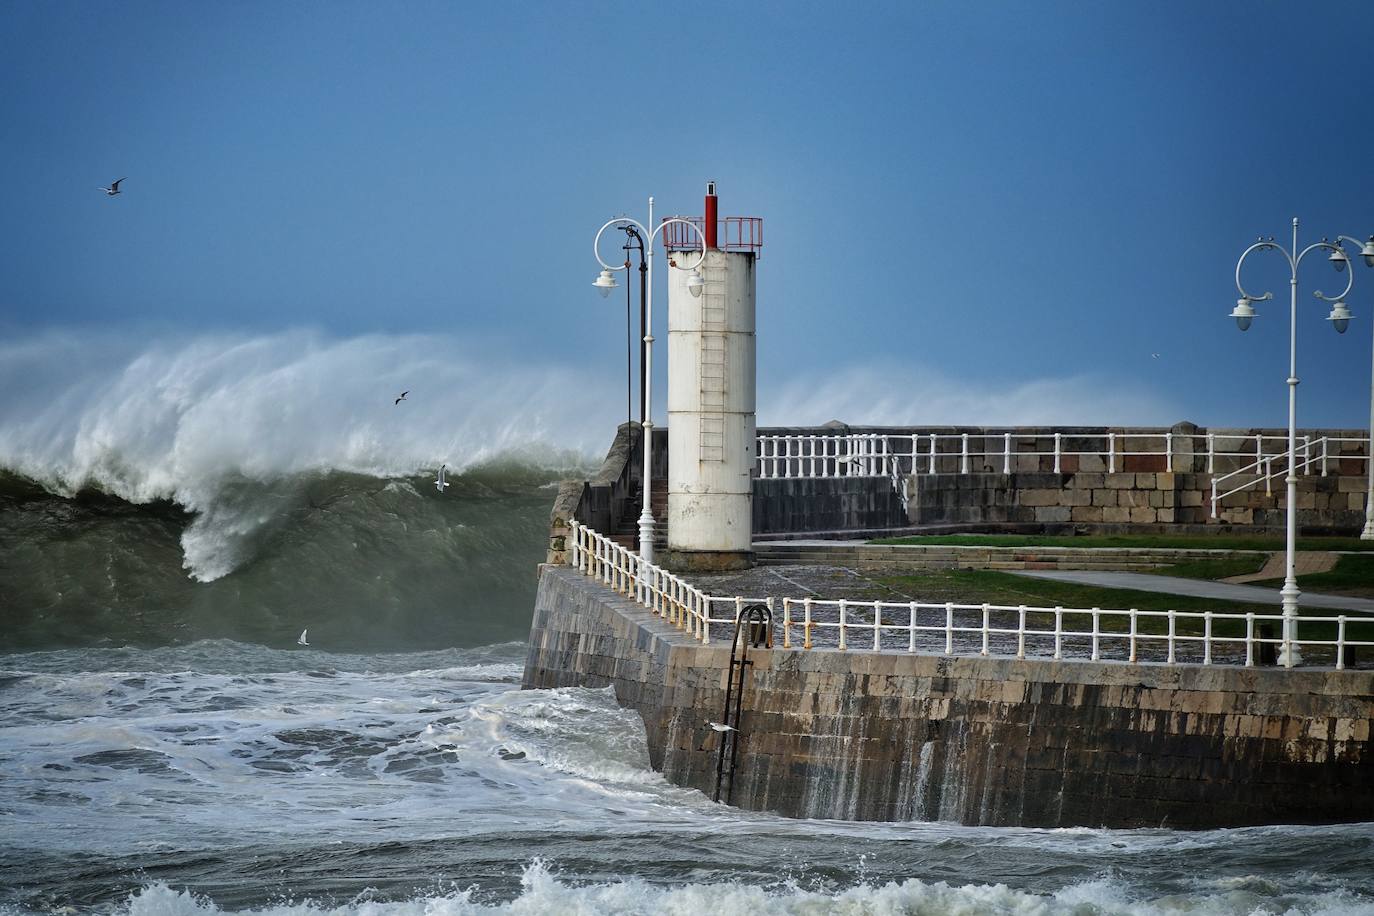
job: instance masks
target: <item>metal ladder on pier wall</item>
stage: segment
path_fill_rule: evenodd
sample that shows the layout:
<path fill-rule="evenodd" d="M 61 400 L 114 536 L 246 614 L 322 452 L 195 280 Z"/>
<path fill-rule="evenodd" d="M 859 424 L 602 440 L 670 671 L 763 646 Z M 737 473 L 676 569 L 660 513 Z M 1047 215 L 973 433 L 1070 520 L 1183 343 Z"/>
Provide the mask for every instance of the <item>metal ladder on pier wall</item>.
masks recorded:
<path fill-rule="evenodd" d="M 734 638 L 732 643 L 723 714 L 720 724 L 724 726 L 718 751 L 718 762 L 714 801 L 721 802 L 722 785 L 726 775 L 725 765 L 727 745 L 729 750 L 728 786 L 725 797 L 727 805 L 731 801 L 735 780 L 743 693 L 745 688 L 747 669 L 754 664 L 748 657 L 749 647 L 771 647 L 771 612 L 765 604 L 757 603 L 745 607 L 737 612 Z M 746 622 L 749 628 L 740 639 Z"/>

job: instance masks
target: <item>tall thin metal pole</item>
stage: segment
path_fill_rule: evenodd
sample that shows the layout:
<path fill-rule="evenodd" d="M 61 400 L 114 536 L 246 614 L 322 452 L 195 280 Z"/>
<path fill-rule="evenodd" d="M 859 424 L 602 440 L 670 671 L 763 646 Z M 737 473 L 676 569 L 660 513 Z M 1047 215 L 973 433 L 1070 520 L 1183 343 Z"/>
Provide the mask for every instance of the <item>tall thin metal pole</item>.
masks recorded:
<path fill-rule="evenodd" d="M 632 405 L 632 351 L 633 353 L 631 326 L 631 290 L 630 285 L 627 281 L 626 286 L 626 349 L 627 417 L 627 436 L 633 418 Z M 625 256 L 625 262 L 627 273 L 630 261 L 630 240 L 628 235 L 624 246 Z"/>
<path fill-rule="evenodd" d="M 1296 645 L 1299 590 L 1295 573 L 1296 509 L 1296 390 L 1299 383 L 1296 372 L 1297 267 L 1298 257 L 1298 218 L 1293 219 L 1292 271 L 1290 278 L 1290 369 L 1287 382 L 1289 392 L 1288 417 L 1288 465 L 1286 483 L 1286 530 L 1285 581 L 1280 593 L 1282 599 L 1284 632 L 1279 662 L 1288 668 L 1301 661 Z"/>
<path fill-rule="evenodd" d="M 1363 540 L 1374 540 L 1374 345 L 1372 345 L 1371 365 L 1370 430 L 1370 437 L 1366 447 L 1366 456 L 1368 468 L 1365 514 L 1365 524 L 1360 536 Z"/>
<path fill-rule="evenodd" d="M 640 280 L 640 328 L 646 327 L 646 308 L 645 299 L 647 284 L 647 268 L 645 260 L 644 241 L 641 237 L 639 246 L 640 256 L 639 270 Z M 640 378 L 640 402 L 641 424 L 647 416 L 646 407 L 646 375 L 644 362 L 646 348 L 643 340 L 641 339 L 639 356 Z"/>
<path fill-rule="evenodd" d="M 643 339 L 645 346 L 644 370 L 645 382 L 643 433 L 643 508 L 638 523 L 640 538 L 640 558 L 647 563 L 653 563 L 654 520 L 651 509 L 652 469 L 652 347 L 653 343 L 652 328 L 653 262 L 654 249 L 652 244 L 654 219 L 653 214 L 654 199 L 651 195 L 648 200 L 648 216 L 647 231 L 651 234 L 646 243 L 647 274 L 646 315 L 643 329 Z"/>

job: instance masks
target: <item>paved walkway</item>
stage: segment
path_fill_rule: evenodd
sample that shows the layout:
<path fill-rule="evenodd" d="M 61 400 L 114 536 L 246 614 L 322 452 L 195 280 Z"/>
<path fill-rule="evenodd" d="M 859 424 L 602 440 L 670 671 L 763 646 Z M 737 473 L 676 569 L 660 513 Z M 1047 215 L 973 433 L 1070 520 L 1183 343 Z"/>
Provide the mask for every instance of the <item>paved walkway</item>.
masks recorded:
<path fill-rule="evenodd" d="M 1004 570 L 1016 575 L 1084 584 L 1102 587 L 1128 589 L 1269 605 L 1281 605 L 1281 597 L 1277 589 L 1129 572 L 1088 571 Z M 1374 599 L 1303 592 L 1299 600 L 1300 607 L 1358 611 L 1374 613 Z"/>

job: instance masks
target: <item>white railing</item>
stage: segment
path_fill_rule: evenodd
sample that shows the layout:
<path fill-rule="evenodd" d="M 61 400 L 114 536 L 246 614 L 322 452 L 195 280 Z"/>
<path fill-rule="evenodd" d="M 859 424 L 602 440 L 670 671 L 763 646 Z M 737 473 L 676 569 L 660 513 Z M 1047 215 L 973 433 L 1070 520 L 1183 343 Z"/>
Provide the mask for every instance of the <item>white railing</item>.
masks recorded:
<path fill-rule="evenodd" d="M 1127 457 L 1147 456 L 1163 458 L 1165 471 L 1173 471 L 1173 433 L 1120 431 L 1101 434 L 1055 433 L 1036 434 L 1007 431 L 968 434 L 892 433 L 765 435 L 757 437 L 757 461 L 760 478 L 888 477 L 897 474 L 937 474 L 937 469 L 964 474 L 988 471 L 1011 473 L 1015 459 L 1052 457 L 1053 472 L 1060 472 L 1066 457 L 1094 456 L 1101 459 L 1105 471 L 1115 473 L 1120 462 Z M 1069 448 L 1065 440 L 1092 443 L 1092 448 Z M 1140 439 L 1158 447 L 1140 448 Z M 1127 449 L 1127 439 L 1138 447 Z"/>
<path fill-rule="evenodd" d="M 757 469 L 761 478 L 885 477 L 894 474 L 918 474 L 992 472 L 1010 473 L 1019 458 L 1051 457 L 1054 472 L 1061 472 L 1065 456 L 1100 458 L 1105 472 L 1116 473 L 1130 456 L 1162 458 L 1165 471 L 1174 471 L 1175 436 L 1169 432 L 1120 430 L 1097 434 L 1061 433 L 1031 433 L 1009 430 L 972 433 L 889 432 L 885 433 L 761 435 L 757 438 Z M 1241 436 L 1212 432 L 1190 437 L 1189 448 L 1200 457 L 1205 454 L 1205 473 L 1216 474 L 1218 464 L 1249 463 L 1232 476 L 1287 454 L 1287 435 L 1257 433 Z M 1299 450 L 1325 477 L 1333 461 L 1344 459 L 1367 460 L 1367 438 L 1302 435 L 1299 439 Z M 1067 448 L 1066 439 L 1082 445 L 1086 440 L 1092 447 Z M 1342 452 L 1346 444 L 1355 446 L 1359 451 Z"/>
<path fill-rule="evenodd" d="M 713 624 L 721 635 L 732 632 L 736 620 L 747 605 L 767 605 L 782 649 L 863 649 L 949 656 L 960 655 L 1058 659 L 1071 658 L 1104 662 L 1255 666 L 1268 649 L 1291 666 L 1295 648 L 1322 657 L 1333 655 L 1335 669 L 1345 668 L 1347 648 L 1374 649 L 1374 616 L 1302 617 L 1294 629 L 1334 631 L 1329 638 L 1301 637 L 1285 628 L 1281 614 L 1092 609 L 1006 605 L 711 596 L 583 525 L 573 522 L 571 526 L 570 565 L 686 632 L 704 645 L 710 643 Z M 1356 639 L 1349 631 L 1360 626 Z"/>
<path fill-rule="evenodd" d="M 1211 516 L 1216 519 L 1220 502 L 1230 495 L 1264 484 L 1266 496 L 1272 496 L 1272 481 L 1278 477 L 1287 475 L 1289 464 L 1287 438 L 1282 437 L 1283 451 L 1272 454 L 1257 453 L 1253 461 L 1229 473 L 1213 477 L 1211 484 Z M 1338 460 L 1351 460 L 1368 461 L 1368 455 L 1343 453 L 1341 446 L 1347 443 L 1365 444 L 1368 440 L 1362 438 L 1342 437 L 1321 437 L 1315 440 L 1305 435 L 1297 439 L 1297 455 L 1292 464 L 1294 471 L 1301 476 L 1311 476 L 1314 467 L 1318 467 L 1320 476 L 1327 477 L 1333 455 Z"/>

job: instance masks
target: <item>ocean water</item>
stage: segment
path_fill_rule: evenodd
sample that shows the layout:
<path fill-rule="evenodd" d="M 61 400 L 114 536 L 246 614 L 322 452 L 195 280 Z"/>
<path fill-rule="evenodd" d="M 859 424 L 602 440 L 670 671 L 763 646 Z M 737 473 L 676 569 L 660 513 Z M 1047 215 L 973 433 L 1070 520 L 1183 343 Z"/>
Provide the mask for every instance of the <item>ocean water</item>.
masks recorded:
<path fill-rule="evenodd" d="M 644 726 L 604 689 L 519 690 L 526 635 L 555 480 L 595 456 L 554 413 L 512 416 L 523 402 L 559 403 L 556 391 L 492 392 L 491 418 L 424 405 L 407 424 L 388 401 L 360 407 L 375 387 L 394 388 L 375 347 L 273 341 L 141 350 L 125 361 L 67 358 L 74 378 L 39 405 L 20 398 L 0 402 L 0 914 L 440 916 L 475 913 L 558 914 L 1129 914 L 1374 913 L 1374 824 L 1194 832 L 972 828 L 943 823 L 886 824 L 793 820 L 716 805 L 700 793 L 671 786 L 649 768 Z M 55 357 L 50 346 L 0 353 L 0 381 L 28 377 Z M 287 378 L 330 422 L 282 407 L 276 395 Z M 454 486 L 442 495 L 430 483 L 438 462 L 450 464 Z"/>

